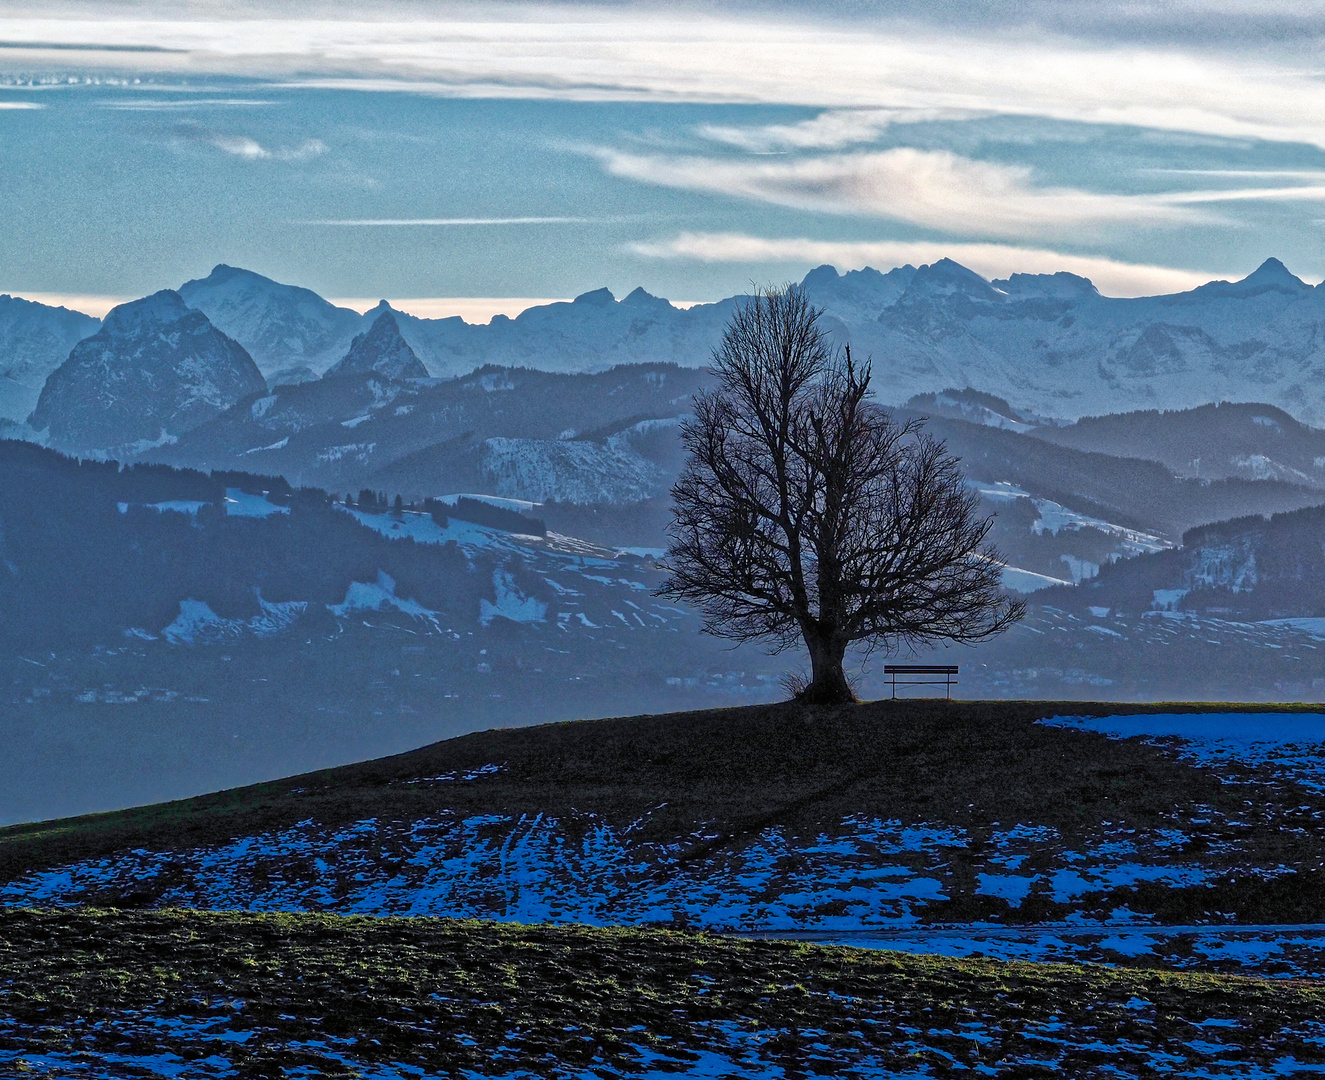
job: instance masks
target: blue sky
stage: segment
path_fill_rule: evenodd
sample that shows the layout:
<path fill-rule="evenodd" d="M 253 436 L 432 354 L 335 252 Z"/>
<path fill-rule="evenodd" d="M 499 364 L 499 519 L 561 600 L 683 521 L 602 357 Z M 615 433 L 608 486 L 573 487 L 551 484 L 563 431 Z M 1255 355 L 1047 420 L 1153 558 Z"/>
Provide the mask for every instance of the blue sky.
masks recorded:
<path fill-rule="evenodd" d="M 1242 276 L 1271 254 L 1309 281 L 1325 278 L 1325 85 L 1320 62 L 1325 6 L 1312 3 L 873 3 L 863 0 L 807 5 L 465 5 L 420 2 L 364 5 L 92 2 L 0 10 L 0 292 L 124 297 L 180 283 L 226 261 L 336 297 L 565 297 L 605 284 L 620 295 L 637 285 L 679 300 L 713 299 L 761 282 L 797 278 L 815 264 L 886 267 L 949 255 L 987 275 L 1065 269 L 1087 274 L 1113 295 L 1174 291 L 1213 276 Z"/>

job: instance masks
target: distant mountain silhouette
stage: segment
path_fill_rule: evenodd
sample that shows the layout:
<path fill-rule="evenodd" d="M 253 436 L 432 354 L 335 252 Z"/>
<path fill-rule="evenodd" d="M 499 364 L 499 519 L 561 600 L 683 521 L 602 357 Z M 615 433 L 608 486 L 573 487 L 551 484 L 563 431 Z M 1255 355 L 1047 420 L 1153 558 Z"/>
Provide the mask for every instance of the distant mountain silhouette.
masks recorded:
<path fill-rule="evenodd" d="M 362 375 L 376 373 L 394 379 L 416 379 L 429 377 L 429 373 L 401 334 L 394 312 L 384 303 L 368 330 L 354 338 L 346 355 L 327 371 L 323 378 Z"/>
<path fill-rule="evenodd" d="M 240 399 L 266 387 L 262 376 L 244 348 L 213 327 L 204 314 L 188 307 L 177 292 L 166 290 L 111 310 L 98 332 L 75 346 L 64 363 L 49 376 L 29 423 L 37 430 L 46 432 L 52 445 L 82 453 L 142 452 L 150 444 L 168 441 L 210 419 Z"/>
<path fill-rule="evenodd" d="M 206 278 L 191 280 L 180 287 L 179 293 L 188 305 L 203 312 L 216 327 L 244 346 L 265 376 L 273 381 L 294 381 L 290 375 L 302 368 L 315 375 L 343 356 L 352 338 L 364 329 L 362 316 L 352 310 L 336 307 L 308 289 L 282 284 L 250 271 L 220 264 Z"/>
<path fill-rule="evenodd" d="M 68 356 L 75 344 L 97 331 L 100 321 L 82 313 L 3 294 L 0 298 L 0 420 L 23 421 L 34 408 L 46 379 Z"/>
<path fill-rule="evenodd" d="M 1325 291 L 1302 281 L 1274 258 L 1240 281 L 1217 281 L 1174 295 L 1133 298 L 1103 297 L 1089 280 L 1070 274 L 1017 274 L 991 281 L 947 258 L 926 266 L 839 273 L 828 265 L 811 270 L 801 283 L 836 340 L 873 359 L 878 394 L 888 402 L 963 385 L 1004 398 L 1016 409 L 1064 419 L 1141 408 L 1180 409 L 1221 401 L 1268 402 L 1309 423 L 1325 422 Z M 487 365 L 565 372 L 598 372 L 621 364 L 670 362 L 693 367 L 705 366 L 738 297 L 681 309 L 638 288 L 619 301 L 604 288 L 569 301 L 533 307 L 513 319 L 500 315 L 479 326 L 456 317 L 432 320 L 393 311 L 400 334 L 431 377 L 455 377 Z M 284 285 L 246 270 L 220 265 L 209 276 L 182 285 L 180 296 L 248 350 L 271 385 L 304 381 L 343 359 L 352 340 L 390 308 L 385 302 L 366 315 L 336 307 L 307 289 Z M 27 344 L 0 336 L 0 369 Z"/>

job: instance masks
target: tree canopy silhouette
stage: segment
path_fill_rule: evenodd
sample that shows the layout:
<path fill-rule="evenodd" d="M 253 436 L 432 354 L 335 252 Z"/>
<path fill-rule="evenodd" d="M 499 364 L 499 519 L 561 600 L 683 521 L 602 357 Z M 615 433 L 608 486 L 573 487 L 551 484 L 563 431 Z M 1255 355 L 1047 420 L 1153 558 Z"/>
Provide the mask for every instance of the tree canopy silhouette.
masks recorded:
<path fill-rule="evenodd" d="M 870 364 L 855 365 L 848 349 L 834 350 L 817 322 L 820 314 L 796 287 L 762 291 L 735 310 L 712 360 L 718 386 L 695 397 L 693 419 L 682 425 L 681 438 L 690 457 L 676 485 L 667 564 L 671 574 L 659 594 L 698 606 L 706 632 L 739 641 L 767 640 L 777 652 L 803 641 L 813 670 L 801 699 L 822 704 L 854 700 L 844 669 L 845 652 L 854 643 L 891 652 L 944 641 L 973 642 L 998 634 L 1024 615 L 1024 605 L 1001 592 L 1002 557 L 986 540 L 993 520 L 977 517 L 978 497 L 965 486 L 954 458 L 915 421 L 900 423 L 870 399 Z"/>

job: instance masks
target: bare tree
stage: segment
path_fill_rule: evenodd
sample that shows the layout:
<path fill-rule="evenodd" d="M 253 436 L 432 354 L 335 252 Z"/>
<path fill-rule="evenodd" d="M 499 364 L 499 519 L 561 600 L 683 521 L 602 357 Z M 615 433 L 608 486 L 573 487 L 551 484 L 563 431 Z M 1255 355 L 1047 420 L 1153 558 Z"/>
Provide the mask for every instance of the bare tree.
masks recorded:
<path fill-rule="evenodd" d="M 855 641 L 891 652 L 941 641 L 974 642 L 1001 632 L 1024 615 L 1024 603 L 1011 601 L 1001 590 L 1002 557 L 985 541 L 993 520 L 977 518 L 978 498 L 964 486 L 954 458 L 914 420 L 901 425 L 869 398 L 870 367 L 855 365 L 848 350 L 834 351 L 816 321 L 820 314 L 795 286 L 761 292 L 735 311 L 712 361 L 719 386 L 695 397 L 694 418 L 682 426 L 682 440 L 691 457 L 672 493 L 674 501 L 668 580 L 659 593 L 699 607 L 705 632 L 740 641 L 763 639 L 779 651 L 804 641 L 813 675 L 801 698 L 818 704 L 854 700 L 843 668 L 846 651 Z"/>

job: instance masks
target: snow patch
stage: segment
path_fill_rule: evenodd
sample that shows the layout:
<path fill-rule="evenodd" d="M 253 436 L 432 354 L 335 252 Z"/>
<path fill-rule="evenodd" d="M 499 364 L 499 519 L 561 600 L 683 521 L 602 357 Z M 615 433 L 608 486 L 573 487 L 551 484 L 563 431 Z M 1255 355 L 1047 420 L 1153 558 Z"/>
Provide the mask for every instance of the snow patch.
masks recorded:
<path fill-rule="evenodd" d="M 215 613 L 207 603 L 190 598 L 180 601 L 180 614 L 160 633 L 171 644 L 194 644 L 201 640 L 235 637 L 247 631 L 259 636 L 269 636 L 279 632 L 297 620 L 307 607 L 306 601 L 270 603 L 258 596 L 261 614 L 248 619 L 225 619 Z"/>
<path fill-rule="evenodd" d="M 243 452 L 246 455 L 259 452 L 282 450 L 289 442 L 289 436 L 286 436 L 274 443 L 266 446 L 252 448 Z"/>
<path fill-rule="evenodd" d="M 1028 499 L 1034 504 L 1039 516 L 1030 528 L 1037 536 L 1047 532 L 1055 536 L 1061 531 L 1079 531 L 1087 528 L 1097 530 L 1117 539 L 1126 556 L 1155 552 L 1169 548 L 1171 544 L 1157 536 L 1132 529 L 1074 511 L 1052 500 L 1036 498 L 1024 490 L 1006 481 L 991 483 L 967 482 L 984 498 L 994 502 L 1009 503 L 1019 499 Z"/>
<path fill-rule="evenodd" d="M 1319 617 L 1306 617 L 1302 618 L 1286 618 L 1266 620 L 1262 620 L 1260 624 L 1270 626 L 1285 626 L 1300 630 L 1319 639 L 1325 639 L 1325 618 Z"/>
<path fill-rule="evenodd" d="M 1006 589 L 1025 594 L 1056 586 L 1073 585 L 1072 581 L 1014 567 L 1008 566 L 1002 571 L 1002 584 Z"/>
<path fill-rule="evenodd" d="M 1179 589 L 1161 589 L 1153 590 L 1152 610 L 1168 612 L 1176 612 L 1181 601 L 1190 590 L 1181 588 Z"/>
<path fill-rule="evenodd" d="M 440 629 L 437 619 L 438 612 L 425 608 L 415 600 L 399 598 L 395 595 L 396 583 L 391 576 L 379 569 L 377 583 L 352 582 L 347 589 L 345 600 L 336 605 L 327 605 L 328 610 L 338 617 L 346 617 L 354 611 L 380 611 L 391 607 L 404 614 L 429 622 L 435 627 Z"/>
<path fill-rule="evenodd" d="M 227 516 L 257 518 L 266 518 L 276 513 L 290 514 L 290 508 L 273 504 L 266 499 L 265 494 L 259 495 L 251 494 L 236 488 L 227 488 L 224 502 L 224 506 Z"/>
<path fill-rule="evenodd" d="M 1318 793 L 1325 794 L 1325 713 L 1217 713 L 1179 714 L 1174 713 L 1093 717 L 1056 716 L 1039 723 L 1101 732 L 1116 738 L 1145 737 L 1182 739 L 1184 756 L 1202 765 L 1212 765 L 1230 762 L 1268 769 Z"/>
<path fill-rule="evenodd" d="M 496 617 L 502 617 L 517 623 L 546 622 L 547 604 L 522 594 L 515 584 L 513 576 L 507 571 L 496 569 L 493 574 L 493 583 L 495 594 L 495 603 L 484 598 L 480 600 L 479 623 L 486 628 Z"/>
<path fill-rule="evenodd" d="M 193 643 L 199 635 L 218 632 L 228 632 L 236 628 L 237 620 L 227 620 L 220 617 L 204 602 L 191 599 L 186 599 L 180 602 L 180 612 L 174 621 L 163 629 L 162 634 L 172 644 Z"/>

